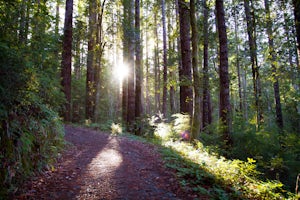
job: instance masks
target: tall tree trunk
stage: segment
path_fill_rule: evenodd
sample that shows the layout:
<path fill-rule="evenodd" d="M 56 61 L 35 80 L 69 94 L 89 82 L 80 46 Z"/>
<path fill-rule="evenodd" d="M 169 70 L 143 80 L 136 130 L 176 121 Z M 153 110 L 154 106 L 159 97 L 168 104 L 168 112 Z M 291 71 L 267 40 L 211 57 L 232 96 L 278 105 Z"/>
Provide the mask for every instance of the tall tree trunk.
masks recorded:
<path fill-rule="evenodd" d="M 165 0 L 161 0 L 162 17 L 163 35 L 163 97 L 162 112 L 164 116 L 166 116 L 167 108 L 167 72 L 168 74 L 167 67 L 167 45 L 166 20 L 166 19 Z"/>
<path fill-rule="evenodd" d="M 151 107 L 150 104 L 150 96 L 149 94 L 150 90 L 149 75 L 150 77 L 149 70 L 150 65 L 149 60 L 149 53 L 148 40 L 149 40 L 148 36 L 148 32 L 149 31 L 145 30 L 145 49 L 146 59 L 145 63 L 146 69 L 145 82 L 146 98 L 145 103 L 146 101 L 145 109 L 145 113 L 150 114 Z M 148 23 L 146 19 L 145 22 L 145 26 L 148 27 Z"/>
<path fill-rule="evenodd" d="M 73 40 L 74 48 L 73 48 L 75 53 L 74 58 L 74 70 L 75 80 L 79 81 L 81 78 L 82 69 L 81 68 L 81 61 L 82 63 L 81 56 L 81 52 L 82 54 L 81 48 L 81 44 L 82 38 L 86 37 L 85 36 L 81 30 L 83 29 L 83 23 L 79 21 L 74 29 L 73 34 L 74 35 Z M 80 114 L 80 99 L 79 95 L 75 95 L 77 96 L 73 96 L 72 101 L 72 122 L 79 122 L 81 117 Z M 73 90 L 77 91 L 76 93 L 80 92 L 75 88 L 73 86 Z"/>
<path fill-rule="evenodd" d="M 96 39 L 96 45 L 97 47 L 95 51 L 96 55 L 95 62 L 95 72 L 94 76 L 95 84 L 95 101 L 94 120 L 95 122 L 99 122 L 100 108 L 101 88 L 102 85 L 101 80 L 101 70 L 103 53 L 105 48 L 106 43 L 104 41 L 103 25 L 103 21 L 104 9 L 106 0 L 103 0 L 102 4 L 99 3 L 101 2 L 97 2 L 97 11 L 98 9 L 97 16 L 97 20 Z"/>
<path fill-rule="evenodd" d="M 238 86 L 239 104 L 239 112 L 243 112 L 243 106 L 242 89 L 241 84 L 240 61 L 240 48 L 238 38 L 238 32 L 239 34 L 238 25 L 238 18 L 237 20 L 238 9 L 236 5 L 234 5 L 234 18 L 235 34 L 236 50 L 235 48 L 236 54 L 236 64 L 238 79 Z"/>
<path fill-rule="evenodd" d="M 272 74 L 274 80 L 273 81 L 274 95 L 275 99 L 276 117 L 276 122 L 279 128 L 282 129 L 283 127 L 283 119 L 281 105 L 280 98 L 280 94 L 279 85 L 277 68 L 276 63 L 276 55 L 273 38 L 272 29 L 273 23 L 271 19 L 270 8 L 269 2 L 268 0 L 264 0 L 265 6 L 266 15 L 267 33 L 268 37 L 269 53 L 269 58 L 271 62 Z"/>
<path fill-rule="evenodd" d="M 203 43 L 203 105 L 202 103 L 203 107 L 202 112 L 203 113 L 202 118 L 203 124 L 203 128 L 207 127 L 210 124 L 211 120 L 211 115 L 212 115 L 210 111 L 210 99 L 209 94 L 210 96 L 209 85 L 209 81 L 208 62 L 208 39 L 209 41 L 208 34 L 208 10 L 207 1 L 205 0 L 203 0 L 203 12 L 204 10 L 203 29 L 204 34 Z"/>
<path fill-rule="evenodd" d="M 194 85 L 193 83 L 194 89 L 194 110 L 192 122 L 192 130 L 191 139 L 197 139 L 200 132 L 201 124 L 201 100 L 200 89 L 201 85 L 198 66 L 198 34 L 196 16 L 196 11 L 195 0 L 190 0 L 190 16 L 191 20 L 192 36 L 191 41 L 192 39 L 192 59 L 193 71 L 193 75 Z"/>
<path fill-rule="evenodd" d="M 193 111 L 193 93 L 191 79 L 192 81 L 191 66 L 191 59 L 190 36 L 190 22 L 189 5 L 184 0 L 180 0 L 178 1 L 179 5 L 179 12 L 180 32 L 181 54 L 182 66 L 180 70 L 179 69 L 180 89 L 180 112 L 188 114 L 192 117 Z"/>
<path fill-rule="evenodd" d="M 135 62 L 136 78 L 136 84 L 135 89 L 136 87 L 135 98 L 135 117 L 138 121 L 139 120 L 141 116 L 143 111 L 142 106 L 142 66 L 141 62 L 142 62 L 141 58 L 142 52 L 141 53 L 140 25 L 140 0 L 135 0 L 135 46 L 136 58 Z M 141 127 L 136 127 L 136 133 L 138 136 L 141 132 Z"/>
<path fill-rule="evenodd" d="M 134 126 L 133 128 L 135 117 L 135 88 L 134 59 L 135 46 L 134 43 L 135 32 L 134 29 L 134 13 L 135 9 L 133 0 L 129 0 L 128 4 L 129 8 L 128 19 L 129 31 L 128 38 L 127 38 L 129 43 L 128 46 L 128 95 L 127 110 L 128 108 L 127 117 L 127 130 L 129 131 L 133 131 Z"/>
<path fill-rule="evenodd" d="M 180 37 L 177 37 L 176 44 L 177 48 L 178 66 L 178 71 L 179 78 L 180 80 L 180 75 L 182 68 L 181 50 L 181 41 Z M 179 0 L 175 0 L 175 4 L 176 18 L 176 27 L 180 29 L 180 25 L 179 6 Z M 177 101 L 176 106 L 177 104 L 176 111 L 176 112 L 180 112 L 180 104 L 181 100 L 180 90 L 179 93 L 179 97 L 180 98 L 176 98 Z M 179 33 L 177 29 L 177 34 L 180 35 L 180 31 L 179 29 Z M 179 102 L 178 100 L 179 99 Z"/>
<path fill-rule="evenodd" d="M 125 65 L 129 65 L 128 61 L 129 53 L 129 39 L 128 41 L 129 35 L 129 28 L 128 30 L 129 24 L 129 10 L 128 1 L 126 0 L 124 0 L 122 1 L 123 5 L 123 19 L 122 23 L 123 33 L 123 62 Z M 127 76 L 123 79 L 122 84 L 122 117 L 123 123 L 125 123 L 127 125 L 128 99 L 128 78 Z"/>
<path fill-rule="evenodd" d="M 172 24 L 173 20 L 171 22 L 171 11 L 172 12 L 171 8 L 172 4 L 169 4 L 168 10 L 170 11 L 168 13 L 167 11 L 168 27 L 168 46 L 169 52 L 173 52 L 173 54 L 170 53 L 169 56 L 169 62 L 168 60 L 169 66 L 171 66 L 175 65 L 175 60 L 172 58 L 175 58 L 175 51 L 176 53 L 175 46 L 175 38 L 171 36 L 171 32 L 173 23 Z M 172 114 L 174 114 L 176 112 L 175 95 L 175 88 L 174 84 L 171 84 L 170 87 L 169 94 L 170 112 Z M 176 79 L 176 73 L 174 67 L 173 69 L 169 70 L 170 83 L 171 82 Z M 176 15 L 175 17 L 175 21 L 176 21 Z M 172 18 L 173 19 L 174 19 L 174 17 Z"/>
<path fill-rule="evenodd" d="M 73 6 L 73 0 L 67 0 L 66 3 L 66 8 L 65 17 L 63 45 L 62 60 L 62 68 L 61 72 L 62 82 L 61 82 L 63 89 L 64 94 L 66 99 L 64 115 L 64 120 L 68 122 L 72 121 L 71 120 L 71 72 L 72 52 L 72 26 Z"/>
<path fill-rule="evenodd" d="M 89 33 L 88 48 L 87 63 L 87 67 L 86 88 L 86 119 L 88 119 L 93 121 L 94 120 L 95 100 L 95 93 L 96 89 L 95 82 L 95 56 L 96 40 L 96 36 L 97 18 L 96 9 L 97 5 L 95 0 L 89 0 Z"/>
<path fill-rule="evenodd" d="M 220 90 L 220 98 L 219 107 L 221 127 L 226 145 L 230 146 L 232 142 L 230 133 L 231 131 L 231 118 L 230 113 L 231 115 L 230 100 L 230 94 L 229 87 L 230 83 L 228 69 L 228 58 L 227 37 L 225 21 L 225 17 L 224 4 L 223 0 L 216 0 L 216 8 L 218 25 L 219 45 L 219 55 L 220 59 L 219 68 Z"/>
<path fill-rule="evenodd" d="M 154 26 L 155 41 L 156 43 L 154 49 L 154 63 L 155 83 L 155 106 L 156 112 L 160 111 L 161 106 L 159 105 L 161 104 L 160 101 L 160 67 L 159 50 L 159 43 L 158 32 L 157 25 L 158 27 L 157 16 L 157 12 L 156 10 L 154 14 L 154 18 L 155 28 Z"/>
<path fill-rule="evenodd" d="M 293 0 L 294 10 L 295 25 L 296 29 L 297 46 L 298 54 L 298 63 L 300 63 L 300 1 L 298 0 Z M 299 69 L 299 66 L 298 67 Z"/>
<path fill-rule="evenodd" d="M 263 122 L 263 114 L 261 98 L 261 94 L 260 79 L 258 63 L 257 58 L 257 47 L 256 43 L 255 22 L 255 17 L 254 8 L 252 0 L 245 0 L 244 1 L 245 12 L 247 25 L 248 40 L 250 49 L 250 53 L 252 69 L 253 86 L 254 92 L 255 101 L 256 117 L 257 125 L 257 129 L 259 129 Z M 252 9 L 251 13 L 250 10 L 249 1 L 251 2 Z"/>

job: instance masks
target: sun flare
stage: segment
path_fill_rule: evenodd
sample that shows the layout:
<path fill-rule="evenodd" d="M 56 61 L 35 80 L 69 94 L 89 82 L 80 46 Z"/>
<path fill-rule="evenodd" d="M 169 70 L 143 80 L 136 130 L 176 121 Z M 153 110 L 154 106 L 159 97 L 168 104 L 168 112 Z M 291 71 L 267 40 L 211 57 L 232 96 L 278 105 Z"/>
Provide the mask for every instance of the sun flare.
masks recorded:
<path fill-rule="evenodd" d="M 122 63 L 118 63 L 115 67 L 114 72 L 115 77 L 121 82 L 122 81 L 128 76 L 128 68 L 126 64 Z"/>

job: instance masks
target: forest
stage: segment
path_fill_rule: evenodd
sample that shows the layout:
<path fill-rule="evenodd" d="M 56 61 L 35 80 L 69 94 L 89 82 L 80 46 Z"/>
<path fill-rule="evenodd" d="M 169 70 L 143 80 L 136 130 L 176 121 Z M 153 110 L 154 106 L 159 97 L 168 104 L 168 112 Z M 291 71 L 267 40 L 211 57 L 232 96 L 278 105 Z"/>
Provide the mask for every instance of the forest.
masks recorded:
<path fill-rule="evenodd" d="M 41 170 L 55 162 L 57 154 L 65 148 L 64 124 L 75 124 L 107 131 L 120 127 L 124 132 L 162 142 L 174 142 L 172 149 L 204 148 L 208 152 L 215 155 L 214 159 L 231 159 L 237 161 L 231 163 L 240 166 L 245 163 L 243 173 L 254 173 L 260 180 L 270 184 L 266 190 L 279 191 L 286 196 L 300 193 L 300 27 L 300 0 L 162 0 L 158 1 L 140 0 L 0 0 L 0 197 L 17 191 L 17 186 L 23 182 L 34 172 Z M 185 148 L 173 141 L 184 140 Z M 264 197 L 252 197 L 257 200 Z"/>

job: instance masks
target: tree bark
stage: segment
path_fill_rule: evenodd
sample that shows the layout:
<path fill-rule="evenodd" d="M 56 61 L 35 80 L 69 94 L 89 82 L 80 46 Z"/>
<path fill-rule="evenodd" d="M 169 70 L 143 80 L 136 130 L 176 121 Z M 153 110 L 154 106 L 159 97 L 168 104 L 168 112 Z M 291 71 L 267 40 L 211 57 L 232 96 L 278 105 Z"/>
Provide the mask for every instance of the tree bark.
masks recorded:
<path fill-rule="evenodd" d="M 177 49 L 178 64 L 178 68 L 179 82 L 180 80 L 180 75 L 182 70 L 182 66 L 181 51 L 181 41 L 180 37 L 177 37 L 176 41 Z M 175 0 L 175 4 L 176 18 L 176 24 L 178 30 L 178 28 L 180 29 L 180 25 L 179 6 L 179 0 Z M 179 92 L 179 97 L 180 98 L 176 98 L 176 105 L 177 105 L 175 113 L 176 112 L 180 112 L 180 106 L 181 99 L 180 90 Z M 180 36 L 180 31 L 177 30 L 177 34 L 179 34 Z M 179 88 L 180 89 L 180 85 Z M 178 100 L 179 99 L 179 102 Z"/>
<path fill-rule="evenodd" d="M 135 0 L 135 46 L 136 58 L 135 62 L 136 78 L 136 82 L 135 91 L 136 89 L 135 96 L 135 116 L 136 120 L 140 120 L 143 111 L 142 104 L 142 63 L 141 65 L 142 60 L 140 59 L 142 59 L 141 54 L 142 56 L 141 49 L 140 29 L 140 0 Z M 141 127 L 136 127 L 135 133 L 138 135 L 142 134 L 141 133 Z"/>
<path fill-rule="evenodd" d="M 167 108 L 167 72 L 168 74 L 167 65 L 167 43 L 166 26 L 166 17 L 165 4 L 165 0 L 161 0 L 162 17 L 163 35 L 163 96 L 162 113 L 165 117 L 166 116 Z"/>
<path fill-rule="evenodd" d="M 122 1 L 123 5 L 123 19 L 122 23 L 123 33 L 123 62 L 125 65 L 129 65 L 128 61 L 129 53 L 129 39 L 128 41 L 129 35 L 129 28 L 128 30 L 129 24 L 129 16 L 128 18 L 129 10 L 128 1 L 124 0 Z M 125 77 L 122 82 L 122 118 L 123 122 L 127 127 L 127 123 L 128 99 L 128 77 Z"/>
<path fill-rule="evenodd" d="M 64 115 L 64 120 L 68 122 L 72 121 L 71 120 L 71 72 L 72 52 L 72 26 L 73 6 L 73 0 L 67 0 L 66 3 L 66 8 L 65 17 L 63 45 L 62 60 L 62 68 L 61 72 L 62 82 L 61 82 L 63 89 L 64 94 L 66 99 Z"/>
<path fill-rule="evenodd" d="M 154 21 L 155 25 L 154 29 L 155 39 L 155 44 L 156 42 L 154 49 L 154 65 L 155 83 L 155 112 L 161 111 L 160 95 L 160 67 L 159 50 L 158 32 L 157 25 L 158 27 L 157 16 L 157 11 L 155 11 L 154 16 Z"/>
<path fill-rule="evenodd" d="M 129 0 L 128 3 L 129 8 L 128 19 L 129 31 L 128 38 L 124 38 L 127 39 L 129 43 L 128 46 L 128 91 L 127 114 L 127 129 L 129 132 L 133 131 L 134 127 L 133 127 L 135 119 L 135 76 L 134 71 L 135 73 L 134 62 L 134 56 L 135 48 L 134 39 L 135 35 L 134 24 L 134 13 L 135 9 L 133 0 Z"/>
<path fill-rule="evenodd" d="M 201 85 L 198 66 L 198 34 L 196 16 L 196 11 L 195 0 L 190 0 L 190 16 L 191 20 L 192 38 L 191 37 L 192 43 L 192 61 L 193 75 L 194 85 L 193 83 L 194 89 L 194 111 L 192 121 L 192 129 L 191 140 L 198 138 L 199 132 L 200 134 L 201 122 L 201 100 L 200 89 Z"/>
<path fill-rule="evenodd" d="M 188 114 L 192 117 L 193 111 L 193 95 L 192 86 L 191 79 L 192 81 L 191 66 L 191 58 L 190 35 L 190 20 L 189 7 L 187 3 L 183 0 L 179 0 L 178 2 L 179 6 L 179 15 L 180 29 L 180 33 L 181 53 L 182 67 L 179 71 L 180 89 L 180 112 Z"/>
<path fill-rule="evenodd" d="M 175 60 L 172 58 L 175 58 L 175 38 L 171 36 L 171 32 L 173 23 L 170 20 L 175 18 L 175 22 L 177 16 L 175 15 L 176 16 L 172 18 L 171 15 L 171 8 L 172 4 L 169 4 L 168 10 L 170 11 L 168 13 L 167 11 L 168 27 L 168 48 L 170 52 L 173 52 L 173 54 L 170 54 L 169 59 L 169 66 L 171 66 L 175 65 Z M 175 99 L 175 88 L 174 84 L 170 84 L 169 97 L 170 109 L 170 113 L 171 115 L 175 113 L 176 108 Z M 170 71 L 169 69 L 169 75 L 171 83 L 176 77 L 175 69 L 172 69 L 172 67 Z"/>
<path fill-rule="evenodd" d="M 89 32 L 88 49 L 87 62 L 86 93 L 86 119 L 94 121 L 95 101 L 95 94 L 96 90 L 95 79 L 95 57 L 96 37 L 96 31 L 97 23 L 96 25 L 97 20 L 96 7 L 97 6 L 95 0 L 89 0 Z"/>
<path fill-rule="evenodd" d="M 219 45 L 219 68 L 220 90 L 220 99 L 219 106 L 220 118 L 221 126 L 224 138 L 225 141 L 227 146 L 230 146 L 232 143 L 230 132 L 231 132 L 231 118 L 230 114 L 231 114 L 229 87 L 230 83 L 228 69 L 228 56 L 227 37 L 225 21 L 225 13 L 224 9 L 223 0 L 216 0 L 216 8 L 218 25 Z"/>
<path fill-rule="evenodd" d="M 96 55 L 95 62 L 95 72 L 94 76 L 95 84 L 95 101 L 94 120 L 95 122 L 99 122 L 100 109 L 101 93 L 101 85 L 102 87 L 101 78 L 101 73 L 102 59 L 106 43 L 105 44 L 104 38 L 103 25 L 103 21 L 104 9 L 106 0 L 103 0 L 102 4 L 99 3 L 101 2 L 97 2 L 97 10 L 99 10 L 97 13 L 97 19 L 96 24 L 97 22 L 96 39 L 96 45 L 97 47 L 95 51 Z"/>
<path fill-rule="evenodd" d="M 298 0 L 293 0 L 294 10 L 295 25 L 296 29 L 297 46 L 298 58 L 298 63 L 300 63 L 300 1 Z M 300 67 L 299 65 L 298 68 Z"/>
<path fill-rule="evenodd" d="M 203 0 L 203 12 L 204 10 L 203 29 L 204 34 L 203 43 L 203 104 L 202 113 L 203 113 L 202 117 L 203 129 L 208 126 L 211 122 L 210 102 L 210 98 L 209 96 L 210 92 L 209 87 L 209 81 L 208 62 L 208 39 L 209 41 L 208 34 L 208 9 L 206 0 Z"/>

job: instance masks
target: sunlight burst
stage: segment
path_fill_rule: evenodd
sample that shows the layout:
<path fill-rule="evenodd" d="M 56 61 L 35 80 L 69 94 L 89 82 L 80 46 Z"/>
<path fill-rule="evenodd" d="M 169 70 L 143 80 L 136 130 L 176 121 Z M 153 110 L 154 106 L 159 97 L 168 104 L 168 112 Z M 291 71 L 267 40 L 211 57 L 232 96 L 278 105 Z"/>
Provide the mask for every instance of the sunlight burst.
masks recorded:
<path fill-rule="evenodd" d="M 121 62 L 120 62 L 115 66 L 114 73 L 115 77 L 119 79 L 119 80 L 121 83 L 124 79 L 125 78 L 128 76 L 128 69 L 127 65 Z"/>

